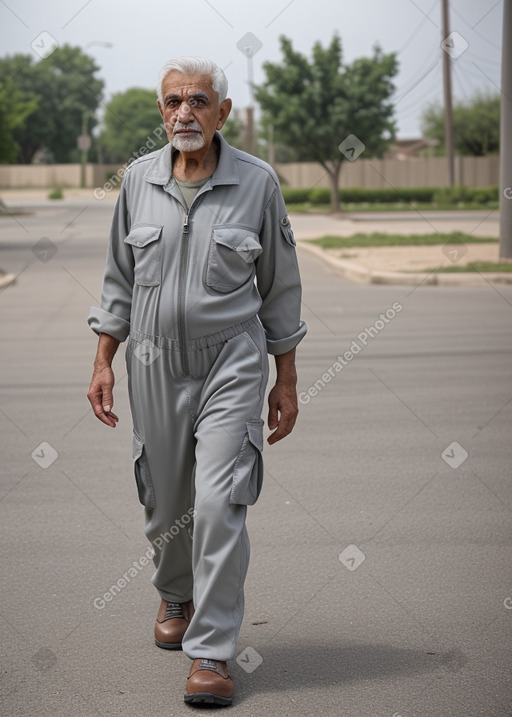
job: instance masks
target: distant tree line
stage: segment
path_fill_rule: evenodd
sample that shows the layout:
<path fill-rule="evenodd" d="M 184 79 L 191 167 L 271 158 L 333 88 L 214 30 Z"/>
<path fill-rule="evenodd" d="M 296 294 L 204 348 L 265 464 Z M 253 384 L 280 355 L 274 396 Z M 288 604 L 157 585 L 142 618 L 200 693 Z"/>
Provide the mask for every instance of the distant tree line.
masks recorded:
<path fill-rule="evenodd" d="M 394 78 L 399 70 L 395 54 L 384 54 L 377 45 L 372 56 L 344 64 L 340 37 L 335 35 L 327 47 L 314 43 L 311 59 L 295 50 L 290 39 L 280 37 L 282 58 L 278 63 L 264 62 L 265 80 L 253 92 L 262 112 L 256 152 L 265 159 L 280 161 L 312 161 L 320 164 L 330 180 L 333 210 L 339 209 L 339 175 L 344 161 L 356 161 L 358 157 L 381 157 L 395 137 Z M 81 158 L 76 139 L 85 132 L 93 138 L 88 160 L 110 163 L 127 163 L 145 147 L 151 152 L 167 143 L 153 90 L 135 87 L 114 95 L 104 107 L 101 128 L 96 126 L 105 83 L 95 75 L 100 70 L 94 60 L 79 48 L 63 45 L 46 58 L 36 62 L 32 56 L 20 54 L 0 59 L 0 162 L 76 162 Z M 483 155 L 498 153 L 500 96 L 478 96 L 471 101 L 454 105 L 455 148 L 461 154 Z M 430 105 L 422 114 L 422 130 L 427 137 L 437 140 L 437 153 L 444 154 L 444 115 L 442 106 Z M 240 148 L 245 147 L 245 127 L 240 115 L 233 113 L 222 131 L 229 143 Z"/>

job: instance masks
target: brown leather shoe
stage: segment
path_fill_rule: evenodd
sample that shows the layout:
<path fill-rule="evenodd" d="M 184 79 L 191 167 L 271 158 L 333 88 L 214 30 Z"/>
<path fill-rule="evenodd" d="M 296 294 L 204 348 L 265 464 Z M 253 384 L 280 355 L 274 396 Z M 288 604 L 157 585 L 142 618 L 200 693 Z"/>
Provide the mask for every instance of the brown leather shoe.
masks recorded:
<path fill-rule="evenodd" d="M 194 613 L 194 609 L 192 601 L 184 603 L 176 603 L 167 601 L 162 599 L 155 624 L 154 628 L 155 644 L 164 649 L 181 649 L 182 640 Z"/>
<path fill-rule="evenodd" d="M 183 698 L 186 703 L 206 703 L 227 706 L 231 705 L 233 692 L 233 682 L 228 673 L 226 662 L 202 658 L 194 659 L 187 682 L 187 691 Z"/>

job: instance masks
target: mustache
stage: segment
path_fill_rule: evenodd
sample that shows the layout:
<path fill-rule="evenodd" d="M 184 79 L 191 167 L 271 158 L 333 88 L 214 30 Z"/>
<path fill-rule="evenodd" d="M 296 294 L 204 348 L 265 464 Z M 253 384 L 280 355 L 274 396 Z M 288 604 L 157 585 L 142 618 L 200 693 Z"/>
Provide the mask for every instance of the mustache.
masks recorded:
<path fill-rule="evenodd" d="M 197 131 L 202 133 L 202 129 L 197 121 L 190 123 L 182 123 L 178 121 L 173 125 L 173 131 L 175 132 L 179 130 L 188 130 Z"/>

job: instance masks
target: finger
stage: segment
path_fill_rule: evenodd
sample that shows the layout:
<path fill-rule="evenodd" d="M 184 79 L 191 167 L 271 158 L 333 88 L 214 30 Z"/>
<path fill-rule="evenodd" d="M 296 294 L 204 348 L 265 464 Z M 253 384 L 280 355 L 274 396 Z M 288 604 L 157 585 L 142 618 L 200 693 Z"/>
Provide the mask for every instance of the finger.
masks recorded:
<path fill-rule="evenodd" d="M 102 405 L 104 412 L 108 414 L 112 409 L 114 405 L 112 389 L 106 387 L 103 392 Z"/>
<path fill-rule="evenodd" d="M 271 445 L 281 440 L 291 433 L 295 424 L 297 416 L 295 412 L 289 414 L 281 412 L 281 414 L 277 429 L 267 438 L 267 442 Z"/>
<path fill-rule="evenodd" d="M 98 419 L 107 425 L 111 427 L 115 427 L 119 419 L 118 416 L 111 411 L 105 411 L 102 405 L 101 400 L 101 394 L 94 394 L 92 395 L 88 395 L 88 397 L 95 415 Z"/>
<path fill-rule="evenodd" d="M 270 430 L 273 430 L 277 428 L 279 424 L 279 416 L 277 403 L 269 401 L 269 407 L 268 418 L 267 423 Z"/>
<path fill-rule="evenodd" d="M 115 428 L 117 424 L 116 423 L 115 421 L 114 421 L 105 414 L 98 416 L 99 420 L 109 427 Z"/>
<path fill-rule="evenodd" d="M 115 428 L 119 419 L 116 415 L 111 412 L 108 413 L 102 412 L 100 414 L 96 414 L 98 419 L 106 425 L 110 427 Z"/>

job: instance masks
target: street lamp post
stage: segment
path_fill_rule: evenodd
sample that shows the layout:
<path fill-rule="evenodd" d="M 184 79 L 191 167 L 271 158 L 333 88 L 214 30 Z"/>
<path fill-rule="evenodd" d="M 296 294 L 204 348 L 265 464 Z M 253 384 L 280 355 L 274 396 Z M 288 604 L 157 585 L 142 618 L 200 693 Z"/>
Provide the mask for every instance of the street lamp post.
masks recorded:
<path fill-rule="evenodd" d="M 84 111 L 82 115 L 82 132 L 77 141 L 77 146 L 81 153 L 81 165 L 80 188 L 86 188 L 86 169 L 88 154 L 91 144 L 91 138 L 87 131 L 87 118 L 88 112 Z"/>
<path fill-rule="evenodd" d="M 82 115 L 82 127 L 81 134 L 77 139 L 77 147 L 81 152 L 80 185 L 81 189 L 86 187 L 86 169 L 88 156 L 88 152 L 91 146 L 91 137 L 88 133 L 87 128 L 87 117 L 89 112 L 85 109 Z M 97 46 L 108 48 L 113 48 L 113 43 L 106 41 L 98 41 L 94 40 L 87 43 L 84 47 L 85 51 L 88 47 Z"/>

